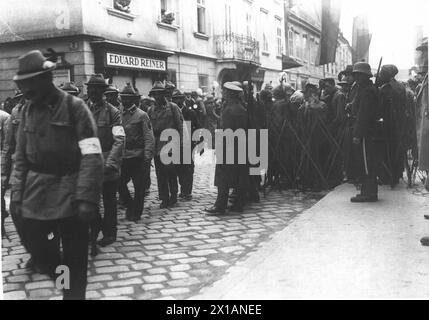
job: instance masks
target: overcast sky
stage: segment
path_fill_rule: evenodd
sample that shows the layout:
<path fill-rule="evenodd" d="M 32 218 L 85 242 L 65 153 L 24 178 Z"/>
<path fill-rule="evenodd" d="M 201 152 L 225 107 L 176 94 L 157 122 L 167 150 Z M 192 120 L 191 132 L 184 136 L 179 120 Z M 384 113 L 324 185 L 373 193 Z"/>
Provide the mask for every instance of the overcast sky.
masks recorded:
<path fill-rule="evenodd" d="M 377 68 L 380 57 L 383 56 L 383 64 L 391 63 L 396 65 L 401 69 L 408 69 L 414 65 L 416 30 L 417 26 L 423 25 L 425 35 L 427 35 L 429 20 L 429 0 L 423 0 L 342 0 L 342 10 L 341 29 L 348 40 L 352 43 L 352 39 L 353 17 L 361 13 L 365 13 L 368 15 L 370 31 L 373 35 L 370 50 L 370 63 L 373 68 Z"/>

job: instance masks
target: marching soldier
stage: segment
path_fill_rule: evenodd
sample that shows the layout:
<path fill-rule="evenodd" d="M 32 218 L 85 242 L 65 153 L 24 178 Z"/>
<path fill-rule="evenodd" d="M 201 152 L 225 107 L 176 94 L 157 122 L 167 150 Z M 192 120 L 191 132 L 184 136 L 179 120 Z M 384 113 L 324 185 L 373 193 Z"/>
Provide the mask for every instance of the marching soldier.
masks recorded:
<path fill-rule="evenodd" d="M 28 101 L 23 107 L 21 122 L 18 128 L 18 136 L 12 182 L 11 200 L 16 214 L 23 217 L 22 226 L 29 252 L 39 265 L 44 265 L 48 273 L 54 278 L 57 266 L 64 265 L 70 270 L 70 288 L 64 289 L 64 299 L 85 299 L 87 280 L 88 248 L 88 224 L 96 216 L 101 190 L 103 167 L 100 142 L 96 134 L 96 127 L 90 111 L 83 101 L 68 94 L 54 86 L 52 72 L 55 68 L 55 63 L 48 61 L 40 51 L 31 51 L 19 58 L 19 70 L 14 79 Z M 60 254 L 59 241 L 62 242 L 63 255 Z"/>
<path fill-rule="evenodd" d="M 177 179 L 177 172 L 174 164 L 166 164 L 161 161 L 161 152 L 164 152 L 163 148 L 168 142 L 160 140 L 161 134 L 165 129 L 173 129 L 177 130 L 182 140 L 183 124 L 183 117 L 178 106 L 172 102 L 168 102 L 166 98 L 166 90 L 164 85 L 160 81 L 156 81 L 149 95 L 153 97 L 156 101 L 155 106 L 150 109 L 149 110 L 148 114 L 151 121 L 155 138 L 155 148 L 154 159 L 156 172 L 158 183 L 159 198 L 161 201 L 160 208 L 164 209 L 174 205 L 177 203 L 178 188 Z"/>
<path fill-rule="evenodd" d="M 356 96 L 352 105 L 352 116 L 356 119 L 353 128 L 353 140 L 354 148 L 358 149 L 359 158 L 356 158 L 355 161 L 362 163 L 359 174 L 361 178 L 361 193 L 351 199 L 351 202 L 374 202 L 378 200 L 377 170 L 379 165 L 378 148 L 376 140 L 376 130 L 378 117 L 377 110 L 378 103 L 377 90 L 370 79 L 372 77 L 371 68 L 369 64 L 362 62 L 357 62 L 353 68 L 353 74 L 356 84 Z"/>
<path fill-rule="evenodd" d="M 244 198 L 248 187 L 249 171 L 248 164 L 238 164 L 238 153 L 239 147 L 237 142 L 227 150 L 227 147 L 224 142 L 218 147 L 222 147 L 224 156 L 221 163 L 216 164 L 215 181 L 215 185 L 218 189 L 217 200 L 213 207 L 205 209 L 211 215 L 224 214 L 227 207 L 230 188 L 235 188 L 237 196 L 233 206 L 228 209 L 233 212 L 243 212 Z M 224 84 L 224 89 L 225 106 L 221 116 L 221 124 L 220 128 L 224 130 L 229 129 L 235 131 L 239 129 L 248 130 L 248 117 L 246 111 L 241 103 L 240 94 L 243 92 L 241 88 L 229 82 Z M 226 161 L 226 152 L 234 154 L 234 164 L 228 164 Z"/>
<path fill-rule="evenodd" d="M 183 164 L 184 154 L 185 151 L 182 147 L 181 158 L 181 164 L 177 166 L 177 172 L 181 188 L 180 192 L 179 197 L 189 202 L 192 198 L 193 181 L 194 169 L 195 165 L 194 164 L 193 158 L 191 158 L 191 164 Z M 172 97 L 173 101 L 180 109 L 182 113 L 184 120 L 191 123 L 191 133 L 189 138 L 192 138 L 192 136 L 197 130 L 201 128 L 196 111 L 191 107 L 187 107 L 185 103 L 185 95 L 181 91 L 176 89 L 173 93 Z M 191 143 L 191 150 L 193 150 L 197 143 L 193 141 Z"/>
<path fill-rule="evenodd" d="M 112 84 L 110 84 L 104 93 L 107 102 L 113 106 L 118 109 L 120 109 L 119 90 Z"/>
<path fill-rule="evenodd" d="M 104 92 L 108 86 L 102 74 L 94 74 L 86 84 L 89 98 L 88 105 L 92 113 L 98 128 L 98 136 L 100 141 L 104 159 L 104 176 L 102 193 L 103 197 L 104 218 L 98 217 L 97 221 L 94 221 L 92 231 L 92 241 L 96 240 L 98 236 L 98 230 L 101 228 L 104 237 L 97 243 L 103 247 L 108 246 L 116 241 L 117 231 L 117 200 L 116 196 L 119 178 L 125 140 L 125 133 L 122 125 L 121 114 L 119 110 L 103 99 Z"/>
<path fill-rule="evenodd" d="M 137 107 L 140 97 L 129 84 L 120 93 L 123 106 L 122 119 L 126 134 L 125 151 L 121 172 L 120 189 L 126 205 L 126 216 L 129 221 L 139 221 L 143 213 L 144 205 L 146 178 L 146 173 L 150 171 L 150 166 L 153 155 L 155 143 L 151 124 L 147 113 Z M 134 185 L 134 199 L 132 199 L 126 183 L 131 179 Z"/>

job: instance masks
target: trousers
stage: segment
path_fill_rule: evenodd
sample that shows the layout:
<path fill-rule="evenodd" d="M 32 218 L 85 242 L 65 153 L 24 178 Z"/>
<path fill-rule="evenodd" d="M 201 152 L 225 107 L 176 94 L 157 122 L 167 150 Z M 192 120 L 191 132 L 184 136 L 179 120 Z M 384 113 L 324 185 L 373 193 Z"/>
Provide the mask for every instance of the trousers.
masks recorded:
<path fill-rule="evenodd" d="M 174 164 L 167 165 L 163 164 L 159 156 L 154 157 L 157 180 L 158 184 L 159 199 L 163 202 L 167 202 L 171 199 L 177 198 L 178 190 L 177 174 L 176 169 Z"/>
<path fill-rule="evenodd" d="M 176 167 L 180 185 L 181 189 L 181 194 L 186 196 L 187 195 L 191 195 L 193 190 L 193 184 L 194 166 L 195 168 L 194 163 L 190 164 L 185 164 L 177 165 Z"/>
<path fill-rule="evenodd" d="M 74 217 L 55 220 L 44 221 L 24 218 L 22 222 L 23 232 L 29 251 L 36 264 L 43 266 L 49 271 L 50 275 L 55 275 L 56 268 L 61 265 L 68 268 L 70 277 L 69 281 L 70 287 L 63 290 L 63 296 L 64 300 L 84 300 L 86 296 L 88 257 L 88 236 L 89 228 L 88 224 L 83 222 L 75 216 Z M 63 254 L 61 257 L 60 246 L 62 244 Z"/>
<path fill-rule="evenodd" d="M 118 187 L 118 181 L 116 180 L 114 181 L 105 181 L 103 184 L 102 193 L 104 212 L 103 217 L 99 213 L 96 220 L 92 222 L 91 227 L 91 233 L 96 233 L 91 236 L 96 240 L 101 229 L 104 236 L 105 237 L 112 237 L 116 238 L 117 232 L 117 200 L 116 195 Z"/>

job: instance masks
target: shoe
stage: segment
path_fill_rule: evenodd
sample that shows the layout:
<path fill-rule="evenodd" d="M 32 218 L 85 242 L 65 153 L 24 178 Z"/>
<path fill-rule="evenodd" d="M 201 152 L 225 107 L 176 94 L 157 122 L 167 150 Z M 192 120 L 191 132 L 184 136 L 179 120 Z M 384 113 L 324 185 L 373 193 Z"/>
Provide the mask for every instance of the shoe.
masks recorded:
<path fill-rule="evenodd" d="M 169 208 L 171 206 L 175 206 L 173 205 L 177 204 L 177 196 L 175 197 L 170 198 L 170 201 L 169 199 L 168 203 Z"/>
<path fill-rule="evenodd" d="M 228 209 L 229 211 L 233 212 L 242 213 L 243 211 L 243 207 L 234 205 L 233 206 L 229 206 Z"/>
<path fill-rule="evenodd" d="M 185 195 L 182 193 L 180 193 L 179 196 L 179 198 L 184 198 Z"/>
<path fill-rule="evenodd" d="M 144 193 L 145 196 L 148 196 L 150 193 L 150 189 L 146 189 Z"/>
<path fill-rule="evenodd" d="M 191 201 L 192 199 L 192 195 L 190 194 L 188 195 L 183 195 L 183 197 L 182 197 L 184 201 Z"/>
<path fill-rule="evenodd" d="M 29 261 L 28 259 L 25 265 L 25 268 L 28 269 L 32 270 L 34 273 L 36 270 L 36 264 L 34 260 L 32 259 L 34 258 L 30 258 Z"/>
<path fill-rule="evenodd" d="M 225 212 L 225 210 L 224 209 L 220 209 L 215 206 L 214 206 L 210 208 L 206 208 L 205 211 L 210 215 L 224 214 Z"/>
<path fill-rule="evenodd" d="M 358 195 L 352 198 L 351 197 L 351 202 L 354 203 L 358 203 L 373 202 L 377 202 L 378 200 L 378 196 L 372 196 Z"/>
<path fill-rule="evenodd" d="M 160 209 L 164 209 L 168 208 L 168 202 L 166 201 L 162 201 L 160 205 Z"/>
<path fill-rule="evenodd" d="M 102 239 L 97 242 L 97 244 L 101 246 L 101 247 L 105 247 L 110 245 L 114 243 L 115 241 L 116 243 L 116 237 L 103 237 Z"/>
<path fill-rule="evenodd" d="M 429 246 L 429 237 L 425 237 L 421 238 L 420 243 L 421 241 L 421 245 L 425 246 Z"/>
<path fill-rule="evenodd" d="M 429 220 L 429 215 L 427 214 L 425 214 L 424 217 L 426 220 Z"/>
<path fill-rule="evenodd" d="M 96 243 L 95 242 L 91 244 L 91 248 L 90 253 L 91 257 L 96 257 L 98 254 L 98 248 Z"/>

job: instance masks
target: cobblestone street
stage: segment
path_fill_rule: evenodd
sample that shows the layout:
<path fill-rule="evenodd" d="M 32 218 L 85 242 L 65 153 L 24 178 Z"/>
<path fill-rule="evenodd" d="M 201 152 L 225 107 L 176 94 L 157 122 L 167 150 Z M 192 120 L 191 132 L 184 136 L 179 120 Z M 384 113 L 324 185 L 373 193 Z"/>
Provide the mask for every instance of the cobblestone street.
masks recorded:
<path fill-rule="evenodd" d="M 289 191 L 271 191 L 260 203 L 246 207 L 245 213 L 220 217 L 209 217 L 204 214 L 204 208 L 214 203 L 216 192 L 213 186 L 214 168 L 207 156 L 198 160 L 195 172 L 194 199 L 189 202 L 180 202 L 176 207 L 165 210 L 159 209 L 154 171 L 152 175 L 152 188 L 150 196 L 146 199 L 144 215 L 140 223 L 126 222 L 123 207 L 119 210 L 118 242 L 108 247 L 100 249 L 99 256 L 90 259 L 88 276 L 87 299 L 185 299 L 197 295 L 201 289 L 210 286 L 227 274 L 229 268 L 244 259 L 277 232 L 284 229 L 295 217 L 316 203 L 323 196 L 319 194 L 299 194 Z M 30 270 L 24 269 L 25 263 L 29 257 L 19 243 L 18 238 L 10 218 L 6 222 L 7 238 L 2 240 L 4 299 L 61 299 L 61 293 L 54 288 L 54 283 L 45 276 L 37 274 L 31 274 Z"/>

